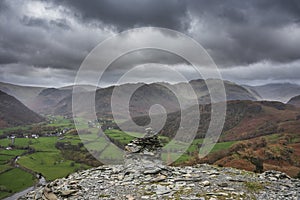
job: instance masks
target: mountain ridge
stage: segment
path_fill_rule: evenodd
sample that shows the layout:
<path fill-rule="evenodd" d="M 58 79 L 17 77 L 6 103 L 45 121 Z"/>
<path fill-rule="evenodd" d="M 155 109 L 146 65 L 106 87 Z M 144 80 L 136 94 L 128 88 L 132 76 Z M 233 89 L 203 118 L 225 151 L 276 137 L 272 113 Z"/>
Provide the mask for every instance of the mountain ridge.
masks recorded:
<path fill-rule="evenodd" d="M 0 90 L 0 111 L 1 109 L 0 118 L 0 128 L 16 126 L 24 125 L 41 122 L 45 119 L 32 111 L 28 108 L 22 103 L 14 97 L 5 93 Z"/>
<path fill-rule="evenodd" d="M 194 90 L 197 96 L 197 99 L 200 104 L 210 103 L 210 96 L 205 80 L 194 80 L 187 83 L 179 83 L 175 84 L 163 83 L 153 83 L 149 84 L 137 83 L 133 84 L 129 83 L 117 86 L 112 86 L 105 88 L 96 89 L 96 110 L 99 115 L 105 115 L 103 116 L 111 115 L 111 110 L 110 106 L 112 93 L 115 88 L 124 93 L 131 91 L 132 88 L 138 88 L 132 96 L 130 104 L 133 116 L 142 115 L 146 112 L 149 112 L 144 108 L 148 108 L 152 105 L 161 103 L 166 105 L 167 110 L 173 111 L 180 110 L 180 108 L 177 100 L 175 94 L 179 94 L 184 101 L 183 107 L 190 105 L 192 95 L 187 90 L 187 86 L 190 85 Z M 257 100 L 259 97 L 245 88 L 234 83 L 226 81 L 224 82 L 227 96 L 227 100 Z M 50 114 L 71 115 L 72 111 L 72 98 L 70 90 L 63 90 L 64 94 L 59 98 L 55 98 L 56 105 L 51 104 L 54 108 L 52 113 L 47 113 L 47 105 L 38 110 L 44 110 L 44 114 Z M 86 91 L 81 94 L 87 98 L 83 98 L 83 102 L 87 99 L 89 95 L 92 95 L 91 91 Z M 216 84 L 213 79 L 209 80 L 210 84 Z M 61 93 L 61 90 L 57 89 L 56 93 Z M 40 94 L 37 98 L 45 98 Z M 216 99 L 216 101 L 220 101 L 222 99 Z M 119 102 L 120 106 L 123 102 Z"/>
<path fill-rule="evenodd" d="M 296 96 L 295 96 L 290 99 L 287 103 L 288 104 L 290 104 L 296 106 L 296 107 L 300 107 L 300 95 Z"/>
<path fill-rule="evenodd" d="M 258 86 L 245 86 L 254 90 L 261 96 L 263 100 L 267 100 L 280 101 L 285 103 L 292 97 L 298 95 L 300 95 L 300 85 L 296 84 L 288 83 L 275 83 L 271 84 L 267 84 Z"/>

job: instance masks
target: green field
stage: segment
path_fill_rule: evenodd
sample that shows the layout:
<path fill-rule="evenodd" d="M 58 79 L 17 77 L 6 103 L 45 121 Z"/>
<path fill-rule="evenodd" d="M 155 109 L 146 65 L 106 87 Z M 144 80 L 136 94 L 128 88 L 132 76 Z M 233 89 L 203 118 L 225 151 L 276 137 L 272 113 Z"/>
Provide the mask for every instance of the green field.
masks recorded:
<path fill-rule="evenodd" d="M 17 156 L 21 155 L 27 151 L 25 150 L 16 149 L 12 150 L 0 150 L 0 155 L 6 155 Z"/>
<path fill-rule="evenodd" d="M 223 150 L 228 149 L 235 143 L 238 141 L 229 141 L 231 142 L 226 142 L 216 143 L 212 150 L 211 149 L 211 153 Z"/>
<path fill-rule="evenodd" d="M 55 147 L 56 142 L 58 141 L 58 137 L 42 137 L 33 140 L 29 146 L 35 149 L 36 153 L 31 154 L 23 156 L 19 159 L 18 163 L 23 166 L 36 172 L 40 173 L 48 180 L 52 180 L 61 177 L 63 177 L 79 169 L 82 165 L 74 162 L 70 160 L 65 160 L 62 155 L 60 150 Z M 28 138 L 22 138 L 25 140 Z"/>
<path fill-rule="evenodd" d="M 51 152 L 59 152 L 58 148 L 57 150 L 55 146 L 55 145 L 58 140 L 58 138 L 56 137 L 40 137 L 40 138 L 32 140 L 32 144 L 30 144 L 30 147 L 34 148 L 36 151 Z"/>
<path fill-rule="evenodd" d="M 67 127 L 73 128 L 74 126 L 70 121 L 69 119 L 65 119 L 64 117 L 60 116 L 54 116 L 56 117 L 52 117 L 48 120 L 50 120 L 49 124 L 48 124 L 45 126 L 52 127 L 60 127 L 69 128 Z"/>
<path fill-rule="evenodd" d="M 15 140 L 14 145 L 17 150 L 10 151 L 12 152 L 21 151 L 17 149 L 19 148 L 33 147 L 36 151 L 60 151 L 54 147 L 57 140 L 57 137 L 41 137 L 37 139 L 31 138 L 15 138 Z M 0 140 L 0 145 L 6 147 L 10 146 L 11 144 L 11 140 L 9 139 L 4 139 Z M 6 152 L 8 152 L 7 150 Z"/>
<path fill-rule="evenodd" d="M 15 168 L 10 170 L 5 173 L 0 174 L 0 187 L 1 189 L 0 194 L 0 198 L 3 198 L 12 194 L 16 192 L 21 191 L 33 185 L 35 182 L 36 181 L 34 177 L 30 174 L 18 168 Z"/>
<path fill-rule="evenodd" d="M 8 170 L 9 169 L 13 168 L 7 164 L 0 164 L 0 174 Z"/>
<path fill-rule="evenodd" d="M 119 142 L 123 145 L 125 146 L 127 144 L 132 140 L 135 138 L 132 136 L 130 136 L 133 134 L 138 135 L 135 133 L 130 133 L 131 135 L 124 133 L 123 131 L 117 130 L 106 130 L 105 133 L 108 137 Z"/>
<path fill-rule="evenodd" d="M 66 138 L 50 137 L 40 137 L 36 139 L 32 138 L 15 138 L 13 145 L 11 139 L 4 138 L 0 140 L 0 200 L 6 196 L 9 196 L 16 192 L 20 191 L 33 185 L 36 180 L 34 178 L 31 174 L 24 171 L 21 169 L 24 167 L 36 173 L 40 173 L 48 180 L 53 180 L 57 178 L 65 177 L 69 174 L 81 169 L 86 169 L 91 167 L 87 165 L 78 163 L 72 160 L 65 159 L 62 151 L 56 148 L 56 143 L 62 141 L 61 139 L 65 140 L 65 142 L 69 142 L 73 145 L 78 145 L 81 141 L 78 136 L 66 135 Z M 40 123 L 35 125 L 19 127 L 6 128 L 0 130 L 0 135 L 4 133 L 15 134 L 27 134 L 34 130 L 36 126 L 42 131 L 61 130 L 64 128 L 71 128 L 75 126 L 69 120 L 59 116 L 50 118 L 51 123 Z M 22 168 L 15 168 L 11 165 L 12 161 L 18 156 L 20 156 L 18 163 Z M 4 148 L 12 146 L 12 150 L 7 150 Z M 30 152 L 33 148 L 34 152 Z"/>
<path fill-rule="evenodd" d="M 0 164 L 2 165 L 7 164 L 10 160 L 14 158 L 14 156 L 8 155 L 2 155 L 4 154 L 0 155 Z"/>
<path fill-rule="evenodd" d="M 19 126 L 6 128 L 0 129 L 0 135 L 1 135 L 5 132 L 11 131 L 15 131 L 19 130 L 23 132 L 26 131 L 28 131 L 30 127 L 30 125 L 26 125 L 28 126 Z"/>
<path fill-rule="evenodd" d="M 66 176 L 71 173 L 76 171 L 77 170 L 81 167 L 81 165 L 72 161 L 68 160 L 64 160 L 61 154 L 57 152 L 37 152 L 39 153 L 34 153 L 27 156 L 21 157 L 18 162 L 21 165 L 36 172 L 38 172 L 42 174 L 46 179 L 47 180 L 54 180 L 54 179 Z"/>
<path fill-rule="evenodd" d="M 75 145 L 79 145 L 77 144 L 82 143 L 82 141 L 78 135 L 67 135 L 60 141 L 66 142 L 70 142 L 70 144 Z"/>

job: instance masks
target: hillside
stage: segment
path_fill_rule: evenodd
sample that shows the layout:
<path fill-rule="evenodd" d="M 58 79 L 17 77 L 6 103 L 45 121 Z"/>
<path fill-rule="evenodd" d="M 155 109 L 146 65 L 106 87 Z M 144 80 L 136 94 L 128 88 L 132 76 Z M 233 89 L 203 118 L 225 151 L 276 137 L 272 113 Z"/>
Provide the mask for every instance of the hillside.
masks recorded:
<path fill-rule="evenodd" d="M 293 106 L 300 107 L 300 95 L 293 97 L 286 103 L 288 104 L 295 105 Z"/>
<path fill-rule="evenodd" d="M 70 89 L 60 89 L 52 88 L 48 88 L 43 90 L 32 100 L 32 102 L 30 108 L 36 112 L 42 114 L 54 114 L 53 111 L 56 105 L 63 99 L 72 93 L 72 90 Z"/>
<path fill-rule="evenodd" d="M 273 134 L 266 136 L 257 137 L 249 140 L 238 141 L 232 145 L 229 149 L 225 149 L 221 151 L 215 152 L 210 154 L 204 158 L 200 159 L 197 163 L 207 163 L 225 167 L 231 167 L 248 170 L 248 171 L 261 172 L 269 170 L 275 170 L 279 171 L 284 172 L 293 177 L 299 177 L 300 173 L 300 164 L 299 166 L 300 158 L 300 134 L 284 133 L 279 133 L 277 134 Z"/>
<path fill-rule="evenodd" d="M 22 125 L 40 122 L 44 120 L 42 117 L 32 111 L 23 104 L 18 100 L 12 96 L 9 95 L 1 91 L 0 92 L 0 111 L 1 109 L 0 116 L 0 128 L 17 126 Z"/>
<path fill-rule="evenodd" d="M 39 87 L 27 86 L 17 85 L 6 83 L 0 82 L 0 90 L 14 97 L 20 101 L 29 108 L 34 111 L 40 114 L 52 114 L 56 112 L 52 110 L 60 101 L 72 93 L 73 85 L 57 88 L 51 88 Z M 79 85 L 79 87 L 82 87 L 84 91 L 89 91 L 93 89 L 93 86 L 89 85 Z"/>
<path fill-rule="evenodd" d="M 278 102 L 271 102 L 263 101 L 259 102 L 247 101 L 240 101 L 236 100 L 227 102 L 227 106 L 226 117 L 222 135 L 220 139 L 222 141 L 230 141 L 248 139 L 264 135 L 267 135 L 280 132 L 298 133 L 298 128 L 300 128 L 300 124 L 298 122 L 298 115 L 300 115 L 300 110 L 288 105 Z M 197 136 L 195 137 L 200 138 L 204 136 L 207 130 L 210 121 L 211 111 L 211 104 L 199 105 L 200 114 L 201 114 Z M 180 122 L 181 113 L 177 111 L 169 114 L 164 129 L 162 129 L 160 134 L 173 137 L 176 132 Z M 151 121 L 146 115 L 132 119 L 138 124 L 145 125 Z M 183 111 L 185 113 L 192 113 L 198 108 L 194 106 Z M 137 131 L 131 129 L 129 126 L 127 131 Z M 189 131 L 188 127 L 184 128 L 188 133 Z M 193 122 L 192 118 L 187 120 Z M 161 118 L 161 116 L 156 116 L 157 118 Z M 191 115 L 185 115 L 188 117 Z"/>
<path fill-rule="evenodd" d="M 269 84 L 258 86 L 244 86 L 251 89 L 257 92 L 264 100 L 279 101 L 286 103 L 290 98 L 300 94 L 300 86 L 296 84 L 286 83 L 278 83 L 274 84 Z"/>
<path fill-rule="evenodd" d="M 254 91 L 237 84 L 229 81 L 223 80 L 224 85 L 226 93 L 226 99 L 227 101 L 234 100 L 259 100 L 261 97 Z M 193 87 L 193 88 L 198 97 L 200 103 L 205 104 L 210 103 L 209 94 L 208 87 L 207 89 L 206 82 L 211 85 L 215 85 L 218 81 L 214 79 L 208 79 L 205 81 L 201 79 L 198 80 L 193 80 L 188 83 Z M 181 84 L 175 84 L 175 89 L 176 87 L 177 86 Z M 180 91 L 180 87 L 176 89 Z M 212 87 L 215 88 L 217 87 Z"/>
<path fill-rule="evenodd" d="M 201 160 L 188 162 L 189 164 L 202 163 L 202 162 L 224 166 L 239 168 L 254 171 L 268 170 L 273 169 L 285 172 L 292 176 L 297 176 L 300 171 L 300 135 L 299 131 L 300 127 L 300 109 L 297 109 L 293 106 L 284 104 L 280 102 L 271 102 L 263 101 L 259 102 L 245 101 L 229 101 L 227 104 L 227 112 L 224 127 L 218 142 L 224 143 L 235 144 L 229 146 L 221 151 L 209 155 L 205 158 Z M 181 112 L 173 112 L 168 115 L 166 124 L 159 134 L 173 138 L 179 127 L 180 121 Z M 203 138 L 207 131 L 210 120 L 211 112 L 211 104 L 206 105 L 200 105 L 199 108 L 201 115 L 197 134 L 195 138 Z M 139 125 L 146 125 L 150 122 L 150 118 L 144 116 L 132 119 Z M 194 119 L 189 117 L 189 113 L 193 112 L 198 108 L 192 107 L 182 112 L 187 114 L 187 121 L 192 123 Z M 126 126 L 127 122 L 122 125 L 123 130 L 136 132 L 141 131 L 132 128 L 131 126 Z M 189 127 L 181 127 L 187 133 L 191 132 Z M 152 119 L 162 119 L 159 115 Z M 196 150 L 199 151 L 200 144 Z"/>
<path fill-rule="evenodd" d="M 33 102 L 36 97 L 41 91 L 45 89 L 44 87 L 39 87 L 25 86 L 17 85 L 6 83 L 0 82 L 0 90 L 12 96 L 13 96 L 24 104 L 28 107 L 29 107 L 30 109 L 33 104 Z"/>

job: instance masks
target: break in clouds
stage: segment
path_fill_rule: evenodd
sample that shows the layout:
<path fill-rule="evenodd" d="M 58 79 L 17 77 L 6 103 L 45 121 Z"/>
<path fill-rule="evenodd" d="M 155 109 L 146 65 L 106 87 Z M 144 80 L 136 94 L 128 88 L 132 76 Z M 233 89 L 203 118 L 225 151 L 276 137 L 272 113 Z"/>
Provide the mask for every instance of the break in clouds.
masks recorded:
<path fill-rule="evenodd" d="M 263 0 L 245 1 L 231 0 L 227 1 L 219 0 L 206 1 L 198 0 L 167 0 L 163 1 L 155 0 L 130 0 L 126 1 L 116 0 L 91 1 L 67 0 L 39 1 L 5 0 L 0 2 L 0 81 L 18 84 L 52 86 L 60 86 L 72 84 L 77 71 L 82 61 L 94 47 L 107 38 L 120 32 L 135 28 L 147 26 L 169 28 L 191 36 L 205 48 L 218 66 L 224 79 L 240 83 L 253 85 L 278 82 L 300 83 L 299 79 L 300 75 L 300 2 L 296 0 L 292 1 L 276 0 Z M 139 51 L 118 60 L 112 64 L 106 74 L 104 82 L 108 85 L 117 79 L 125 72 L 133 67 L 143 65 L 144 68 L 151 67 L 157 69 L 164 65 L 171 66 L 185 74 L 188 79 L 198 78 L 189 64 L 181 58 L 171 54 L 154 51 Z M 143 77 L 145 82 L 157 81 L 155 73 L 149 73 Z M 176 37 L 169 35 L 165 35 L 166 39 L 160 42 L 176 41 Z M 135 42 L 148 38 L 146 34 L 140 37 L 135 38 Z M 138 81 L 135 76 L 131 78 L 133 82 Z M 163 70 L 159 77 L 164 77 Z M 130 45 L 131 40 L 125 41 Z M 110 51 L 117 51 L 117 43 L 116 48 Z M 165 78 L 169 75 L 166 71 Z M 168 81 L 172 82 L 169 76 Z"/>

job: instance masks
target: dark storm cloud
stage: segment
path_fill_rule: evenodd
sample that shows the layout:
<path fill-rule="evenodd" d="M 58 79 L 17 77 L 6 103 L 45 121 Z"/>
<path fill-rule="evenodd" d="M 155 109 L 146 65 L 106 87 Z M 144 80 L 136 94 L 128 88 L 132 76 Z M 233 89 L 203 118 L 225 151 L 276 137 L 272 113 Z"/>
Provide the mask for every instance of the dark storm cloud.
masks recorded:
<path fill-rule="evenodd" d="M 70 30 L 71 28 L 68 24 L 66 20 L 67 19 L 65 19 L 47 20 L 39 18 L 29 17 L 25 15 L 20 21 L 23 25 L 28 26 L 43 28 L 48 30 L 54 27 L 57 28 L 65 29 L 66 30 Z"/>
<path fill-rule="evenodd" d="M 109 35 L 109 31 L 104 31 L 100 28 L 96 29 L 87 25 L 79 23 L 73 20 L 69 13 L 64 13 L 64 10 L 44 2 L 32 1 L 25 2 L 16 0 L 17 1 L 1 1 L 1 7 L 6 7 L 0 14 L 0 64 L 19 63 L 26 65 L 32 65 L 37 67 L 46 68 L 50 67 L 55 68 L 77 69 L 84 58 L 93 47 Z"/>
<path fill-rule="evenodd" d="M 300 27 L 298 22 L 300 18 L 300 2 L 296 0 L 292 1 L 275 0 L 273 1 L 260 0 L 250 1 L 238 1 L 230 0 L 228 1 L 214 0 L 212 1 L 207 1 L 204 5 L 203 1 L 193 1 L 188 7 L 192 16 L 196 22 L 192 28 L 191 34 L 199 40 L 210 52 L 212 56 L 220 66 L 245 65 L 265 60 L 272 60 L 282 62 L 289 62 L 300 58 L 300 38 L 299 33 Z"/>
<path fill-rule="evenodd" d="M 109 0 L 99 1 L 94 0 L 87 2 L 76 0 L 65 0 L 63 1 L 55 1 L 57 4 L 66 6 L 72 9 L 78 18 L 86 22 L 95 20 L 105 24 L 113 26 L 118 30 L 125 30 L 130 28 L 148 25 L 169 28 L 189 33 L 208 49 L 213 58 L 221 67 L 225 66 L 246 65 L 264 60 L 272 60 L 282 62 L 287 62 L 299 59 L 300 55 L 300 44 L 299 36 L 295 38 L 290 37 L 291 31 L 298 35 L 300 16 L 300 3 L 296 0 L 287 1 L 281 0 L 255 0 L 247 2 L 243 1 L 231 0 L 226 1 L 220 0 L 205 1 L 201 0 L 193 1 L 166 1 L 150 0 L 138 1 L 134 0 L 126 1 Z M 193 25 L 193 19 L 199 22 Z"/>
<path fill-rule="evenodd" d="M 243 78 L 249 82 L 250 76 L 263 78 L 255 75 L 260 67 L 264 68 L 263 72 L 267 73 L 267 69 L 272 70 L 273 65 L 281 66 L 282 70 L 291 69 L 290 62 L 295 69 L 300 59 L 300 0 L 254 0 L 250 1 L 230 0 L 212 0 L 208 1 L 200 0 L 132 0 L 125 1 L 118 0 L 93 0 L 89 1 L 71 0 L 43 0 L 39 1 L 5 0 L 0 2 L 0 69 L 13 79 L 26 80 L 25 76 L 21 79 L 17 69 L 23 66 L 27 69 L 34 68 L 35 83 L 38 83 L 37 76 L 39 72 L 43 76 L 50 76 L 50 72 L 63 72 L 67 71 L 64 80 L 72 80 L 76 71 L 85 57 L 95 46 L 108 37 L 121 31 L 136 27 L 149 26 L 154 26 L 174 29 L 190 35 L 203 45 L 219 67 L 225 69 L 227 77 L 237 80 L 238 76 L 242 77 L 243 67 L 248 69 L 249 76 Z M 141 52 L 134 54 L 118 63 L 110 69 L 109 74 L 106 78 L 108 82 L 111 76 L 113 80 L 121 72 L 125 71 L 131 67 L 155 60 L 160 64 L 174 65 L 183 64 L 181 60 L 174 57 L 158 53 L 145 53 Z M 290 73 L 282 73 L 278 67 L 269 75 L 279 80 L 287 80 Z M 234 76 L 229 76 L 230 72 L 226 69 L 233 69 Z M 33 74 L 27 74 L 28 82 Z M 294 75 L 300 77 L 297 70 Z M 266 60 L 269 64 L 262 65 Z M 174 37 L 169 34 L 165 37 Z M 44 69 L 48 73 L 43 73 Z"/>
<path fill-rule="evenodd" d="M 65 0 L 61 1 L 59 0 L 55 3 L 61 4 L 74 9 L 78 15 L 82 20 L 99 20 L 106 24 L 110 24 L 116 26 L 119 30 L 123 30 L 139 26 L 156 26 L 174 29 L 179 30 L 184 30 L 188 25 L 188 21 L 186 20 L 187 14 L 186 4 L 185 1 L 177 0 L 129 0 L 125 1 L 115 0 L 92 0 L 88 1 L 74 0 Z"/>

